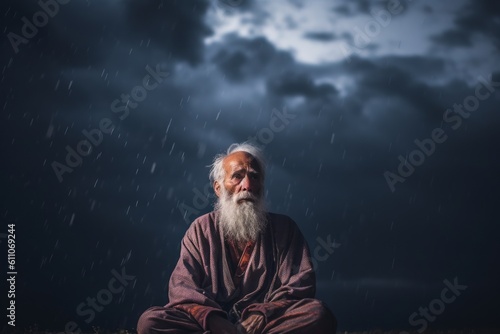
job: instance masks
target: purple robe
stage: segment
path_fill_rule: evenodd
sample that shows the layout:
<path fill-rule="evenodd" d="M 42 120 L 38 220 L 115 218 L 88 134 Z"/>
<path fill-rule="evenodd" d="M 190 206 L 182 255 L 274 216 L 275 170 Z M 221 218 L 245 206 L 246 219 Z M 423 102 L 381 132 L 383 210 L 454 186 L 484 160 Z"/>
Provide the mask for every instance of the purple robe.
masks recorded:
<path fill-rule="evenodd" d="M 314 318 L 314 313 L 321 313 L 322 318 L 328 317 L 326 333 L 334 333 L 336 325 L 333 317 L 322 303 L 314 299 L 315 293 L 315 276 L 307 244 L 295 221 L 284 215 L 269 213 L 266 228 L 257 238 L 242 276 L 237 281 L 234 276 L 237 264 L 232 263 L 228 245 L 218 224 L 218 212 L 214 211 L 197 218 L 191 225 L 182 239 L 180 257 L 169 282 L 169 302 L 163 309 L 155 308 L 155 316 L 150 314 L 148 320 L 171 317 L 171 310 L 187 312 L 187 318 L 191 318 L 202 332 L 207 331 L 207 316 L 214 313 L 235 322 L 246 317 L 249 312 L 257 311 L 264 315 L 266 323 L 270 323 L 285 315 L 286 310 L 296 308 L 297 314 L 288 321 L 293 326 L 294 320 L 306 322 L 299 317 L 308 316 Z M 158 329 L 162 326 L 156 323 L 154 328 Z M 165 309 L 169 310 L 164 315 L 160 315 Z M 153 326 L 152 322 L 141 327 Z"/>

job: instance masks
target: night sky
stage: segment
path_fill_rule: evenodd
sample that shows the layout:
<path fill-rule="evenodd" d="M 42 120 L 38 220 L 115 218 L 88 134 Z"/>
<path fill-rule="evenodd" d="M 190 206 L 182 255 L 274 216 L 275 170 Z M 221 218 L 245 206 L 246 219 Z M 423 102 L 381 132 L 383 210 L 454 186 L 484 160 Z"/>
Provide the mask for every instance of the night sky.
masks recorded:
<path fill-rule="evenodd" d="M 2 0 L 0 7 L 2 33 L 0 97 L 2 116 L 2 184 L 0 247 L 7 258 L 7 224 L 16 224 L 16 328 L 36 326 L 54 331 L 135 328 L 138 317 L 149 306 L 167 304 L 168 280 L 178 258 L 180 242 L 191 220 L 212 210 L 213 192 L 208 188 L 208 167 L 214 155 L 225 151 L 231 143 L 252 140 L 263 148 L 268 161 L 266 197 L 270 211 L 287 214 L 296 221 L 312 248 L 317 273 L 318 295 L 338 317 L 339 330 L 451 328 L 498 327 L 500 230 L 499 208 L 500 2 L 483 0 L 438 1 L 216 0 L 72 0 Z M 417 312 L 428 307 L 436 312 L 428 320 Z M 461 285 L 454 293 L 448 285 Z"/>

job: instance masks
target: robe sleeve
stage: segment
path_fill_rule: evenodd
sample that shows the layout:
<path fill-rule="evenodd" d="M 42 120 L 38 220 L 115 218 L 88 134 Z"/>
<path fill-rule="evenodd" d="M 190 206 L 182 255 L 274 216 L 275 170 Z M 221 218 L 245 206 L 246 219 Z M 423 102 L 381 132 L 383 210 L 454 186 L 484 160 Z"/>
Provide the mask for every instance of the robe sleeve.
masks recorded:
<path fill-rule="evenodd" d="M 174 269 L 170 279 L 169 288 L 169 302 L 168 306 L 180 309 L 190 314 L 199 324 L 204 330 L 208 329 L 207 319 L 210 314 L 214 313 L 227 319 L 227 314 L 216 301 L 210 290 L 208 283 L 207 274 L 204 269 L 202 255 L 200 252 L 199 241 L 196 235 L 194 225 L 186 233 L 181 243 L 181 249 L 179 261 Z"/>
<path fill-rule="evenodd" d="M 305 239 L 294 221 L 288 218 L 288 222 L 279 223 L 276 231 L 278 252 L 277 275 L 273 288 L 268 297 L 263 303 L 259 303 L 253 304 L 246 308 L 242 314 L 243 319 L 250 312 L 259 312 L 263 314 L 267 322 L 269 316 L 277 311 L 285 309 L 299 300 L 306 298 L 314 298 L 316 290 L 316 279 L 308 245 Z"/>

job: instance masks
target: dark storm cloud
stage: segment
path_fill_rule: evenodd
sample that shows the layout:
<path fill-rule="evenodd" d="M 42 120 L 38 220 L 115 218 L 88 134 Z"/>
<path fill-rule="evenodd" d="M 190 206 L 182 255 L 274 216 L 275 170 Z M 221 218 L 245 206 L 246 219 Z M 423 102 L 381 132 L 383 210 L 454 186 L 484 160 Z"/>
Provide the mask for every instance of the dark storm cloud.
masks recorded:
<path fill-rule="evenodd" d="M 428 56 L 393 56 L 389 55 L 384 57 L 372 60 L 381 66 L 389 66 L 408 73 L 412 76 L 414 80 L 419 78 L 428 80 L 434 77 L 440 76 L 449 75 L 449 72 L 455 71 L 454 63 L 444 58 Z M 364 69 L 370 69 L 370 64 L 362 64 L 362 61 L 361 61 L 353 67 L 354 72 L 360 67 Z"/>
<path fill-rule="evenodd" d="M 233 81 L 240 82 L 244 79 L 250 79 L 261 75 L 272 69 L 272 67 L 278 64 L 282 66 L 291 66 L 294 62 L 290 54 L 282 51 L 277 51 L 271 43 L 266 38 L 256 38 L 248 40 L 238 38 L 232 34 L 225 39 L 226 47 L 219 49 L 213 56 L 212 60 L 228 78 Z"/>
<path fill-rule="evenodd" d="M 129 0 L 127 3 L 127 19 L 133 28 L 134 38 L 145 40 L 151 40 L 167 53 L 171 52 L 175 57 L 188 60 L 191 64 L 196 64 L 202 59 L 203 39 L 211 34 L 211 30 L 204 22 L 203 18 L 209 6 L 209 1 L 191 1 L 177 2 L 154 0 L 145 1 L 135 0 Z"/>
<path fill-rule="evenodd" d="M 239 11 L 247 11 L 251 9 L 256 9 L 255 3 L 254 1 L 246 0 L 216 0 L 214 4 L 220 8 L 221 8 L 226 10 L 226 14 L 233 14 L 238 12 Z"/>
<path fill-rule="evenodd" d="M 477 39 L 487 38 L 498 49 L 500 49 L 500 3 L 493 1 L 484 0 L 474 1 L 470 0 L 458 12 L 454 20 L 454 27 L 450 29 L 431 37 L 431 40 L 436 44 L 451 47 L 469 47 Z"/>
<path fill-rule="evenodd" d="M 374 3 L 369 0 L 356 0 L 354 1 L 345 1 L 341 4 L 333 8 L 333 11 L 339 14 L 347 16 L 352 16 L 362 14 L 369 14 L 371 8 Z"/>
<path fill-rule="evenodd" d="M 405 69 L 393 66 L 390 60 L 386 62 L 383 60 L 378 64 L 373 63 L 361 65 L 365 70 L 359 72 L 360 76 L 357 82 L 357 90 L 355 94 L 357 98 L 366 101 L 373 97 L 384 96 L 387 98 L 400 98 L 405 99 L 412 108 L 416 108 L 423 116 L 430 117 L 441 117 L 442 112 L 445 108 L 445 104 L 440 100 L 440 88 L 415 80 L 414 76 Z M 352 66 L 354 76 L 357 71 L 357 65 Z M 411 68 L 411 61 L 407 61 L 408 68 Z"/>
<path fill-rule="evenodd" d="M 335 34 L 331 32 L 306 32 L 303 36 L 308 39 L 321 42 L 326 42 L 334 40 L 337 38 Z"/>
<path fill-rule="evenodd" d="M 46 25 L 37 29 L 37 33 L 24 44 L 18 44 L 19 54 L 15 54 L 8 38 L 3 40 L 2 56 L 8 56 L 9 52 L 14 60 L 32 55 L 30 61 L 39 62 L 45 68 L 49 66 L 81 67 L 101 65 L 121 51 L 126 44 L 128 53 L 142 49 L 156 48 L 165 55 L 194 64 L 200 61 L 203 47 L 203 39 L 211 34 L 211 30 L 203 21 L 209 3 L 205 1 L 175 3 L 171 2 L 151 1 L 144 2 L 131 0 L 124 2 L 102 2 L 87 4 L 76 2 L 60 5 L 57 14 L 49 19 Z M 42 10 L 40 6 L 34 3 L 30 6 L 16 2 L 1 4 L 7 17 L 5 31 L 14 33 L 23 37 L 24 16 L 31 22 L 33 16 Z M 47 62 L 33 56 L 40 54 L 50 56 L 52 62 Z M 127 60 L 119 57 L 119 63 Z M 88 20 L 88 15 L 92 16 L 93 20 Z"/>
<path fill-rule="evenodd" d="M 472 44 L 472 37 L 469 33 L 465 33 L 457 29 L 458 30 L 449 30 L 442 33 L 438 35 L 431 37 L 433 42 L 439 45 L 443 45 L 451 47 L 470 47 Z"/>
<path fill-rule="evenodd" d="M 335 95 L 337 92 L 333 86 L 328 84 L 323 84 L 315 85 L 311 77 L 304 73 L 297 73 L 288 71 L 275 77 L 270 78 L 267 86 L 270 94 L 285 96 L 303 96 L 308 98 L 321 97 L 325 97 L 329 95 Z"/>
<path fill-rule="evenodd" d="M 262 6 L 258 6 L 257 2 L 249 0 L 216 0 L 210 2 L 216 10 L 222 10 L 223 14 L 229 16 L 238 16 L 245 13 L 245 15 L 239 18 L 243 24 L 252 24 L 256 26 L 267 24 L 270 18 L 271 18 L 271 14 L 265 10 Z"/>

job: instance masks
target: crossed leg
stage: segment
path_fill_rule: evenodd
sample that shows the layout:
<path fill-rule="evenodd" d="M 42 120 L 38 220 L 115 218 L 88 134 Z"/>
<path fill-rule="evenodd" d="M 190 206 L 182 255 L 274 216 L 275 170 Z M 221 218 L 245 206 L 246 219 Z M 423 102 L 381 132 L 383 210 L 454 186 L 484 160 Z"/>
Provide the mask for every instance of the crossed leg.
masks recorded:
<path fill-rule="evenodd" d="M 148 309 L 142 314 L 138 321 L 137 328 L 137 332 L 140 334 L 151 334 L 155 333 L 168 334 L 208 334 L 209 332 L 202 329 L 196 321 L 187 313 L 179 309 L 156 306 Z"/>
<path fill-rule="evenodd" d="M 269 319 L 263 331 L 266 334 L 288 333 L 313 334 L 333 334 L 336 332 L 337 322 L 330 310 L 320 301 L 315 299 L 303 299 L 278 312 Z"/>
<path fill-rule="evenodd" d="M 331 312 L 321 301 L 314 299 L 303 299 L 279 311 L 269 317 L 268 322 L 264 328 L 262 334 L 291 334 L 295 333 L 300 334 L 334 334 L 336 331 L 337 323 L 335 318 Z M 137 333 L 142 334 L 210 334 L 210 331 L 204 331 L 194 318 L 184 311 L 174 308 L 168 308 L 157 306 L 148 309 L 143 313 L 139 319 L 137 327 Z"/>

